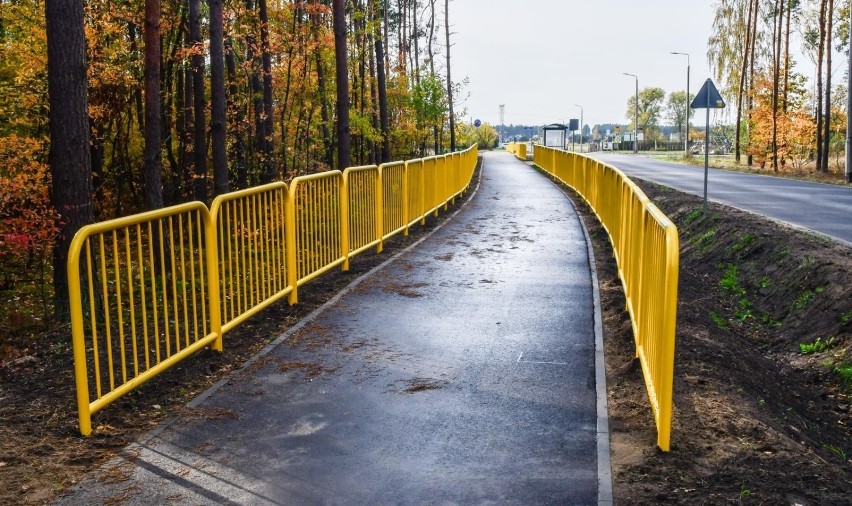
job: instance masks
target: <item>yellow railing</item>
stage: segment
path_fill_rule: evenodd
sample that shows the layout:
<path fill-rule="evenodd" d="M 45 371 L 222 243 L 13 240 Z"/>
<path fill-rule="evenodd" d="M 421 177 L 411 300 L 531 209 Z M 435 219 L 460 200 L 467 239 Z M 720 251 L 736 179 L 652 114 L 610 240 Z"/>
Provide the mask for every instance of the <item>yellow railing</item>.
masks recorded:
<path fill-rule="evenodd" d="M 159 210 L 82 227 L 72 241 L 68 262 L 70 305 L 80 429 L 84 435 L 91 433 L 91 415 L 205 346 L 222 350 L 218 265 L 215 245 L 217 235 L 208 209 L 199 201 Z"/>
<path fill-rule="evenodd" d="M 526 161 L 527 157 L 527 144 L 518 142 L 509 142 L 506 147 L 507 151 L 511 153 L 521 160 Z"/>
<path fill-rule="evenodd" d="M 658 446 L 664 451 L 669 451 L 670 437 L 679 261 L 679 239 L 676 227 L 644 194 L 629 178 L 616 168 L 588 157 L 541 146 L 535 146 L 533 163 L 577 191 L 590 205 L 609 234 L 625 294 L 634 334 L 637 356 L 641 363 L 651 406 L 658 430 Z"/>
<path fill-rule="evenodd" d="M 226 332 L 292 291 L 292 287 L 287 276 L 285 211 L 288 194 L 287 184 L 279 182 L 221 195 L 214 200 L 211 206 L 211 215 L 216 231 L 219 266 L 220 305 L 222 318 L 222 333 Z"/>
<path fill-rule="evenodd" d="M 436 213 L 468 188 L 477 161 L 478 149 L 474 146 L 460 153 L 299 177 L 288 185 L 280 182 L 218 196 L 209 209 L 203 203 L 194 202 L 82 227 L 71 243 L 68 264 L 70 307 L 80 430 L 83 435 L 91 434 L 91 415 L 206 346 L 222 351 L 222 335 L 285 295 L 291 304 L 298 301 L 297 288 L 338 265 L 347 270 L 349 258 L 376 245 L 380 252 L 383 241 Z"/>

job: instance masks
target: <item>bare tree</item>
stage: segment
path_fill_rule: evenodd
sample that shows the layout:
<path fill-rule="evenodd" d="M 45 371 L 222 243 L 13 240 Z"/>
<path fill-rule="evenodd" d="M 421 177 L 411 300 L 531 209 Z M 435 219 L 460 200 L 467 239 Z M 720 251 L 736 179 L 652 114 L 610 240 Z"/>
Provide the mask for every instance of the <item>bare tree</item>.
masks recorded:
<path fill-rule="evenodd" d="M 47 45 L 50 148 L 49 158 L 52 180 L 51 201 L 60 218 L 60 230 L 54 249 L 55 316 L 63 320 L 69 314 L 67 274 L 67 260 L 70 243 L 76 233 L 81 227 L 94 221 L 92 194 L 90 134 L 88 115 L 86 47 L 83 3 L 75 0 L 45 0 L 45 11 Z"/>

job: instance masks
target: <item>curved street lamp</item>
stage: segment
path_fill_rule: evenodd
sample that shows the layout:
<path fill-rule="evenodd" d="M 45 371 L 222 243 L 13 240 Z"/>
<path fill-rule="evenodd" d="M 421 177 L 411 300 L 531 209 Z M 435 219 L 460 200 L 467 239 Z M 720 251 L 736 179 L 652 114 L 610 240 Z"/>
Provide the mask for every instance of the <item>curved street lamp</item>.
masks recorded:
<path fill-rule="evenodd" d="M 634 154 L 638 153 L 638 109 L 639 104 L 638 99 L 638 76 L 634 74 L 626 73 L 622 73 L 627 76 L 631 76 L 635 78 L 635 93 L 634 116 L 634 121 L 633 150 Z"/>
<path fill-rule="evenodd" d="M 580 152 L 583 152 L 584 133 L 583 130 L 583 116 L 584 110 L 583 106 L 576 104 L 573 105 L 581 109 L 580 122 L 580 128 L 581 136 L 580 141 L 581 139 L 580 146 Z"/>
<path fill-rule="evenodd" d="M 690 69 L 690 58 L 688 53 L 680 52 L 672 52 L 669 54 L 676 55 L 683 55 L 687 57 L 687 77 L 686 98 L 685 121 L 686 128 L 685 129 L 685 138 L 684 142 L 685 156 L 689 156 L 688 140 L 689 124 L 689 113 L 690 99 L 689 95 Z"/>

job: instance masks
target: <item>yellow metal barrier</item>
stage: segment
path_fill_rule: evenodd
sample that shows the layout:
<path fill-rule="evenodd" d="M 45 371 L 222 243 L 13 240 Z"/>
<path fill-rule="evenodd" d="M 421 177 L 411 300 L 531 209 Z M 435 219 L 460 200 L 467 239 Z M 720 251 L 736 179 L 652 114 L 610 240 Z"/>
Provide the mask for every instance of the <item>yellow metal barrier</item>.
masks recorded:
<path fill-rule="evenodd" d="M 339 171 L 330 171 L 323 173 L 297 177 L 291 182 L 286 209 L 288 244 L 292 244 L 294 248 L 293 254 L 289 254 L 287 260 L 288 281 L 291 286 L 298 287 L 337 266 L 346 263 L 349 251 L 349 226 L 348 207 L 343 201 L 346 195 L 343 191 L 343 174 Z M 298 301 L 297 288 L 289 293 L 289 304 L 294 304 Z"/>
<path fill-rule="evenodd" d="M 407 185 L 408 197 L 408 218 L 407 227 L 414 226 L 416 223 L 425 224 L 427 194 L 424 176 L 425 171 L 424 166 L 424 160 L 420 159 L 405 162 L 408 186 Z"/>
<path fill-rule="evenodd" d="M 669 451 L 670 441 L 679 259 L 679 239 L 676 227 L 644 194 L 629 178 L 616 168 L 585 156 L 536 145 L 534 152 L 534 163 L 576 190 L 590 205 L 609 234 L 624 289 L 635 338 L 636 352 L 642 366 L 650 403 L 658 430 L 658 446 L 664 451 Z"/>
<path fill-rule="evenodd" d="M 230 193 L 216 197 L 211 206 L 211 217 L 216 227 L 220 277 L 219 281 L 223 332 L 227 332 L 261 310 L 290 293 L 294 287 L 288 283 L 285 255 L 286 234 L 285 219 L 285 208 L 288 189 L 285 183 L 277 182 L 250 189 Z"/>
<path fill-rule="evenodd" d="M 80 431 L 85 435 L 91 434 L 91 415 L 203 347 L 222 350 L 218 273 L 215 229 L 208 210 L 202 203 L 195 202 L 82 227 L 73 239 L 69 253 L 68 267 L 71 319 Z"/>
<path fill-rule="evenodd" d="M 382 211 L 383 229 L 382 241 L 389 238 L 404 230 L 408 223 L 408 200 L 409 196 L 407 187 L 408 183 L 406 164 L 402 162 L 384 163 L 379 170 L 382 187 Z"/>
<path fill-rule="evenodd" d="M 527 157 L 527 144 L 518 142 L 510 142 L 507 146 L 507 150 L 521 160 L 526 161 Z"/>
<path fill-rule="evenodd" d="M 436 214 L 469 187 L 477 160 L 477 147 L 473 146 L 463 152 L 427 158 L 297 177 L 290 184 L 274 183 L 216 197 L 209 210 L 199 201 L 83 227 L 73 239 L 68 260 L 69 292 L 80 429 L 83 435 L 91 434 L 91 415 L 206 346 L 222 351 L 222 335 L 272 303 L 286 296 L 291 304 L 298 301 L 298 287 L 337 266 L 348 268 L 349 257 L 376 245 L 380 252 L 383 241 L 424 220 L 429 213 Z"/>
<path fill-rule="evenodd" d="M 345 253 L 349 256 L 353 256 L 377 245 L 377 252 L 381 252 L 382 230 L 382 224 L 379 218 L 382 214 L 382 204 L 381 200 L 382 192 L 381 174 L 378 166 L 373 165 L 346 169 L 343 174 L 344 192 L 347 196 L 349 236 L 348 247 Z"/>

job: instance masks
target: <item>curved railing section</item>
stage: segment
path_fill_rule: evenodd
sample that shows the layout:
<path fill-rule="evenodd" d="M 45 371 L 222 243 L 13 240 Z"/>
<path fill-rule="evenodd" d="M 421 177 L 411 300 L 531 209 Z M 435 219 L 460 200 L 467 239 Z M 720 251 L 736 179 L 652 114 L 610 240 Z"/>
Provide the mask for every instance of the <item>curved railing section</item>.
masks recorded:
<path fill-rule="evenodd" d="M 527 144 L 525 143 L 511 142 L 506 145 L 506 150 L 514 155 L 519 159 L 525 161 L 527 160 Z"/>
<path fill-rule="evenodd" d="M 623 286 L 634 335 L 637 356 L 641 363 L 650 403 L 658 430 L 658 445 L 664 452 L 669 450 L 670 438 L 679 262 L 679 241 L 677 228 L 624 173 L 614 167 L 586 156 L 536 145 L 533 158 L 535 164 L 575 190 L 587 201 L 609 234 Z"/>
<path fill-rule="evenodd" d="M 198 201 L 86 226 L 75 235 L 69 252 L 68 271 L 71 324 L 80 430 L 84 436 L 92 433 L 91 416 L 124 395 L 205 347 L 223 351 L 223 334 L 285 296 L 291 304 L 298 302 L 298 288 L 337 266 L 346 270 L 352 257 L 375 246 L 380 252 L 384 241 L 417 224 L 451 204 L 469 188 L 478 158 L 476 145 L 464 151 L 433 157 L 296 177 L 289 185 L 279 182 L 217 196 L 209 208 Z"/>

